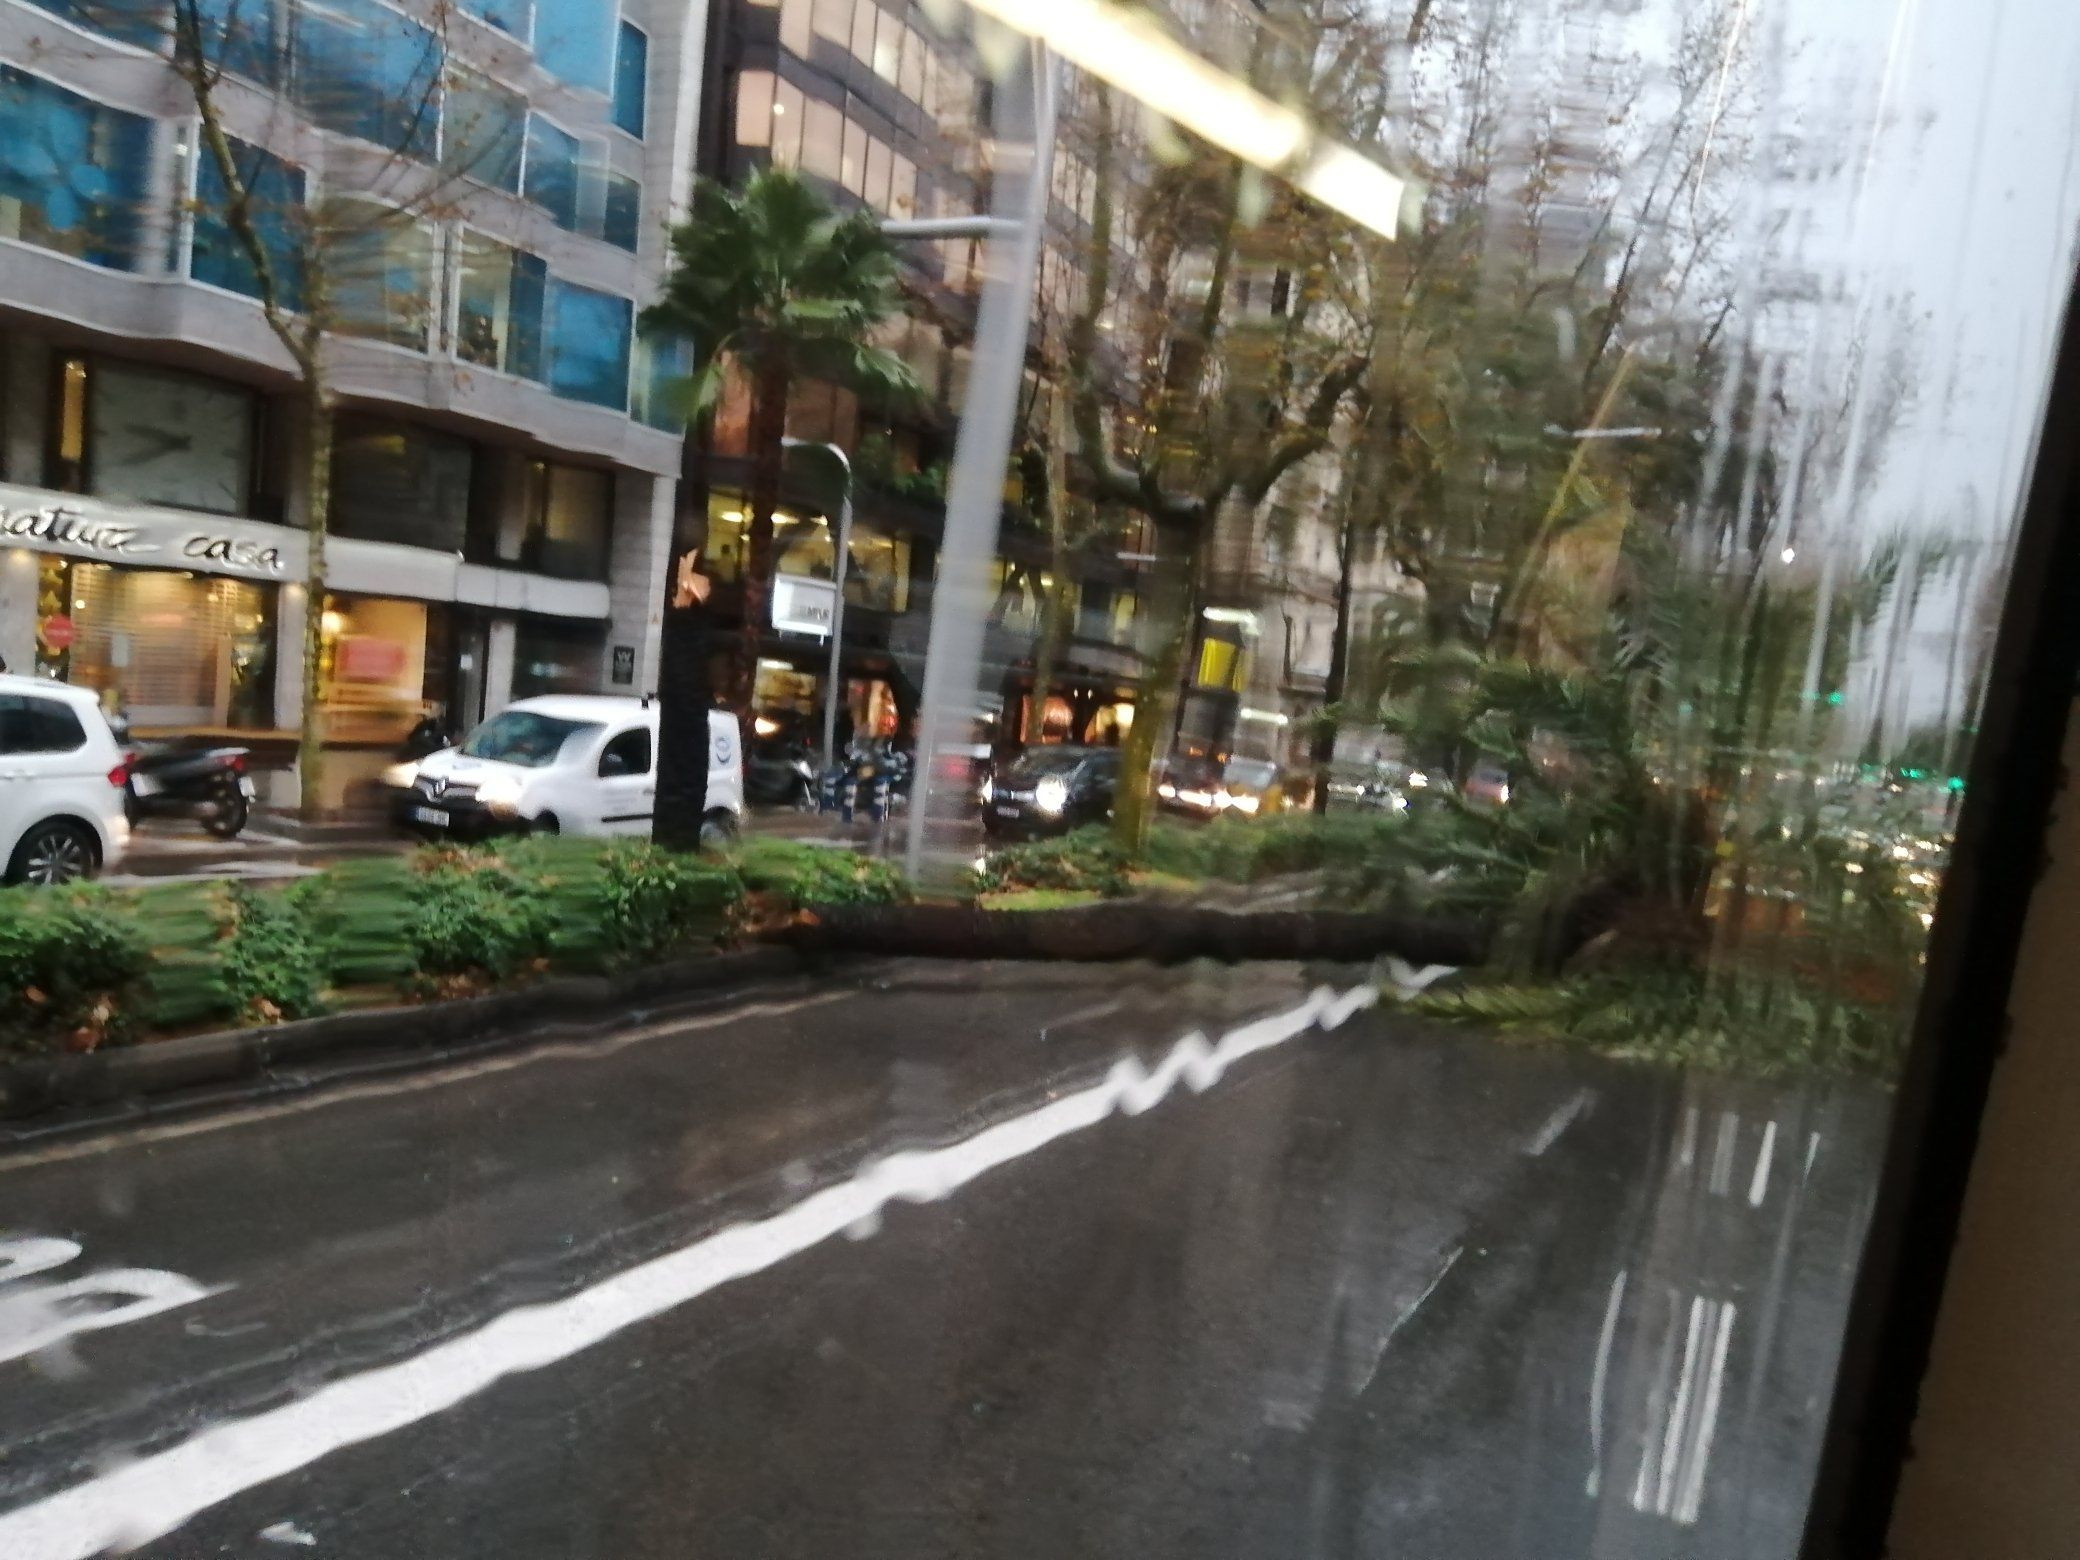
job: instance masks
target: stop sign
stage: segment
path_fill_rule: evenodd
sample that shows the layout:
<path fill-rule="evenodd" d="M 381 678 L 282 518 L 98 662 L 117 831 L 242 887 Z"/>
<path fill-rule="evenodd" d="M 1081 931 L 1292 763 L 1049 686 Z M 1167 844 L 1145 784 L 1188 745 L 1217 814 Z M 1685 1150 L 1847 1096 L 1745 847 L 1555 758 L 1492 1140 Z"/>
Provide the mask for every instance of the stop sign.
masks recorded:
<path fill-rule="evenodd" d="M 55 651 L 62 651 L 71 647 L 75 641 L 76 629 L 72 617 L 64 614 L 55 614 L 44 619 L 39 626 L 39 637 L 45 646 Z"/>

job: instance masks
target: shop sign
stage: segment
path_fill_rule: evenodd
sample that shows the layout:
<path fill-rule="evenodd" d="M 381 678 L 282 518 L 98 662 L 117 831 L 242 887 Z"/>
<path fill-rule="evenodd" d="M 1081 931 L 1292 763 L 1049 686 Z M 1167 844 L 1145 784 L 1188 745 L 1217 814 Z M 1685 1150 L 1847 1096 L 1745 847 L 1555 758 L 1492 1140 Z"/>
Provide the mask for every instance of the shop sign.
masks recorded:
<path fill-rule="evenodd" d="M 282 578 L 301 563 L 301 536 L 277 527 L 139 506 L 113 505 L 81 495 L 55 496 L 40 490 L 0 485 L 0 546 L 12 544 L 102 561 L 240 575 L 266 580 Z"/>
<path fill-rule="evenodd" d="M 836 599 L 835 582 L 785 574 L 775 575 L 772 597 L 772 625 L 776 630 L 828 637 L 832 631 Z"/>
<path fill-rule="evenodd" d="M 614 685 L 628 686 L 633 684 L 635 675 L 635 647 L 627 645 L 614 645 L 612 649 L 611 678 Z"/>
<path fill-rule="evenodd" d="M 65 651 L 75 643 L 76 633 L 74 621 L 68 614 L 54 614 L 42 620 L 38 632 L 39 641 L 50 651 Z"/>

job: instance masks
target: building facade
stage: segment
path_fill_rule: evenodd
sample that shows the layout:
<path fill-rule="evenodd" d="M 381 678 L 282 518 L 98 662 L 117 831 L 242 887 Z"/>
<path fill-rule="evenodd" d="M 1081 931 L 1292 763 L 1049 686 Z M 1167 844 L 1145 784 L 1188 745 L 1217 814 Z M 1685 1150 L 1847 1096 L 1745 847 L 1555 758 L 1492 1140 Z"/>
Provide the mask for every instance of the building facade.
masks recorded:
<path fill-rule="evenodd" d="M 0 654 L 9 666 L 96 688 L 144 733 L 231 735 L 278 759 L 270 780 L 282 800 L 294 794 L 286 757 L 304 720 L 301 649 L 307 615 L 322 614 L 319 721 L 328 747 L 327 802 L 347 803 L 430 705 L 456 731 L 522 695 L 551 690 L 640 691 L 652 685 L 681 441 L 661 387 L 686 366 L 683 347 L 645 339 L 636 323 L 667 267 L 665 232 L 691 185 L 706 13 L 660 0 L 466 0 L 461 9 L 369 0 L 279 0 L 245 9 L 199 0 L 226 68 L 211 97 L 276 257 L 273 295 L 294 309 L 322 273 L 332 326 L 322 355 L 335 441 L 322 600 L 307 599 L 307 414 L 295 363 L 263 318 L 261 277 L 233 230 L 194 94 L 169 64 L 165 16 L 83 0 L 0 0 Z"/>

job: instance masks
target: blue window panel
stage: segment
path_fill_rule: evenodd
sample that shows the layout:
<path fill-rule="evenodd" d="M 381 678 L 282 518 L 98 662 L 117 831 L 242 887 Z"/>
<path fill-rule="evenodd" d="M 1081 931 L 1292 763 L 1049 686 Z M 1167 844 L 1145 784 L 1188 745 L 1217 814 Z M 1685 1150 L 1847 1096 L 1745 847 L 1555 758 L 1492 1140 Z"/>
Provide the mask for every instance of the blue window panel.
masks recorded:
<path fill-rule="evenodd" d="M 507 350 L 507 372 L 540 382 L 545 379 L 544 339 L 547 281 L 546 263 L 538 257 L 524 252 L 515 252 L 510 294 L 511 312 Z"/>
<path fill-rule="evenodd" d="M 620 411 L 627 408 L 633 312 L 630 300 L 551 278 L 548 287 L 548 382 L 552 394 Z"/>
<path fill-rule="evenodd" d="M 39 8 L 89 30 L 119 40 L 147 47 L 159 42 L 165 31 L 161 0 L 30 0 Z"/>
<path fill-rule="evenodd" d="M 232 159 L 237 176 L 249 194 L 251 216 L 276 280 L 279 306 L 292 310 L 301 308 L 301 251 L 298 239 L 305 193 L 304 173 L 260 148 L 232 139 Z M 262 296 L 261 282 L 245 245 L 224 220 L 229 190 L 214 156 L 199 147 L 190 273 L 194 278 L 257 298 Z"/>
<path fill-rule="evenodd" d="M 533 14 L 532 0 L 460 0 L 463 10 L 514 37 L 524 41 L 529 38 Z"/>
<path fill-rule="evenodd" d="M 278 83 L 281 55 L 273 0 L 196 0 L 196 8 L 205 33 L 204 54 L 231 72 L 271 86 Z M 122 0 L 133 5 L 139 0 Z"/>
<path fill-rule="evenodd" d="M 611 173 L 606 177 L 601 235 L 607 242 L 634 253 L 638 246 L 641 212 L 641 187 L 639 182 L 623 175 Z"/>
<path fill-rule="evenodd" d="M 0 207 L 0 236 L 17 238 L 103 266 L 127 270 L 137 268 L 141 212 L 149 180 L 150 122 L 102 105 L 24 72 L 0 65 L 0 198 L 21 203 L 11 209 Z"/>
<path fill-rule="evenodd" d="M 624 21 L 619 30 L 614 84 L 613 121 L 617 127 L 638 138 L 645 134 L 648 38 L 642 31 Z"/>
<path fill-rule="evenodd" d="M 526 197 L 546 210 L 558 226 L 575 231 L 578 219 L 578 140 L 536 115 L 528 121 L 527 147 Z"/>
<path fill-rule="evenodd" d="M 296 99 L 311 118 L 325 127 L 412 157 L 431 158 L 437 142 L 438 104 L 435 89 L 442 53 L 436 34 L 374 0 L 325 0 L 324 6 L 308 3 L 299 6 Z"/>
<path fill-rule="evenodd" d="M 523 146 L 528 128 L 525 100 L 484 77 L 454 66 L 443 94 L 442 160 L 446 170 L 515 193 L 519 192 Z"/>
<path fill-rule="evenodd" d="M 536 0 L 533 45 L 538 63 L 564 83 L 606 94 L 612 91 L 618 17 L 616 0 Z"/>
<path fill-rule="evenodd" d="M 693 372 L 692 340 L 673 331 L 647 330 L 639 333 L 635 414 L 647 425 L 672 433 L 683 433 L 685 428 L 686 384 Z"/>

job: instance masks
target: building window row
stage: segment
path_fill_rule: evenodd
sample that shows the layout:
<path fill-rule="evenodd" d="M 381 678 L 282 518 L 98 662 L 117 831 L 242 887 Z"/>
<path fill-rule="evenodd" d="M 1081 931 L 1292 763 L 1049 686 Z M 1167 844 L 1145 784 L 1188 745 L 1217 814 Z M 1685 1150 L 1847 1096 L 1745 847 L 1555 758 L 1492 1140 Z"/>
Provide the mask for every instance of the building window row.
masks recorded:
<path fill-rule="evenodd" d="M 918 211 L 918 170 L 914 161 L 898 152 L 837 105 L 806 96 L 799 86 L 770 72 L 746 71 L 738 76 L 736 138 L 740 146 L 768 149 L 774 166 L 795 167 L 837 183 L 884 215 L 907 218 Z"/>
<path fill-rule="evenodd" d="M 975 75 L 964 61 L 903 20 L 904 6 L 889 7 L 871 0 L 752 0 L 756 4 L 777 7 L 780 44 L 801 59 L 810 60 L 816 37 L 841 48 L 943 127 L 965 124 L 972 118 L 976 86 Z"/>

